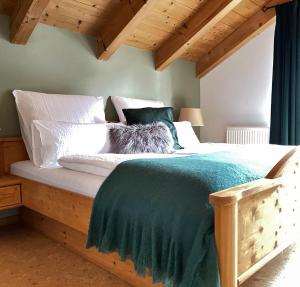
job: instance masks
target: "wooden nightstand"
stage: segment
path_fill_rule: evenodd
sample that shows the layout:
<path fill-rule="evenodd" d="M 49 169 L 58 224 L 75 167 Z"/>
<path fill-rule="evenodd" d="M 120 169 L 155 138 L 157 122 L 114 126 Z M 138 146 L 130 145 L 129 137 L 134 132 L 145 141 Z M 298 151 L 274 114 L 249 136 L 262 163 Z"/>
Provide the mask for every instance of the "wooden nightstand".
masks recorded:
<path fill-rule="evenodd" d="M 14 208 L 21 206 L 22 201 L 21 198 L 21 183 L 19 178 L 15 176 L 11 176 L 10 175 L 6 176 L 0 176 L 0 211 L 3 210 Z"/>

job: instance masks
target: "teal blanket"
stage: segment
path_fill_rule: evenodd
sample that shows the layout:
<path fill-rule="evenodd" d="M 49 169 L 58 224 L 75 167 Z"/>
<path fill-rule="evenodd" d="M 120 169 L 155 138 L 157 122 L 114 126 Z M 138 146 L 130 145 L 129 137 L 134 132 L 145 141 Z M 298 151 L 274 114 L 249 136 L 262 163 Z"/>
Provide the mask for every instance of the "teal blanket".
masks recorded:
<path fill-rule="evenodd" d="M 132 160 L 121 163 L 112 173 L 102 185 L 96 197 L 91 218 L 87 247 L 96 246 L 99 251 L 104 252 L 118 251 L 122 260 L 130 258 L 133 262 L 137 271 L 140 275 L 151 274 L 155 283 L 164 282 L 167 286 L 182 287 L 219 287 L 219 279 L 214 237 L 214 223 L 213 208 L 208 202 L 209 193 L 215 192 L 264 177 L 267 173 L 283 154 L 271 160 L 267 160 L 264 153 L 255 155 L 241 156 L 241 152 L 232 152 L 221 152 L 205 155 L 196 155 L 176 158 L 160 159 L 148 159 Z"/>

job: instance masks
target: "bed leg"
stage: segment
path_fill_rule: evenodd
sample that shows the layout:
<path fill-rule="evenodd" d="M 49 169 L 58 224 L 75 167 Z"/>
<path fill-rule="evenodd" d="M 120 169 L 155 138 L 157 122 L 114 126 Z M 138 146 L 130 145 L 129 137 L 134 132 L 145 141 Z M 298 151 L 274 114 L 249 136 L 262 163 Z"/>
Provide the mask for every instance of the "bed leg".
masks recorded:
<path fill-rule="evenodd" d="M 215 205 L 215 236 L 218 255 L 220 272 L 221 282 L 221 287 L 237 287 L 238 285 L 238 243 L 238 205 L 239 204 L 235 203 L 230 205 Z"/>

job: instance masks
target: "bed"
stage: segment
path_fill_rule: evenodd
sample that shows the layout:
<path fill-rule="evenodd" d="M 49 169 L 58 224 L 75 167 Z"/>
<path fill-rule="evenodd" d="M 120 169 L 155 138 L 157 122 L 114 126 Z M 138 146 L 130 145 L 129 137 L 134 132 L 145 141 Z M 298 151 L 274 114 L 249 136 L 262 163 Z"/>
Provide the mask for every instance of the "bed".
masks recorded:
<path fill-rule="evenodd" d="M 299 171 L 300 153 L 299 148 L 294 148 L 277 163 L 266 178 L 228 189 L 211 195 L 210 202 L 215 208 L 215 238 L 217 247 L 222 287 L 233 287 L 238 286 L 289 245 L 297 238 L 299 209 Z M 13 179 L 21 184 L 23 206 L 21 215 L 24 222 L 79 253 L 88 259 L 120 277 L 135 286 L 153 286 L 150 276 L 143 278 L 136 276 L 133 264 L 128 260 L 122 263 L 116 253 L 108 254 L 101 254 L 93 249 L 89 250 L 85 249 L 86 239 L 93 201 L 95 187 L 100 186 L 104 178 L 90 175 L 91 188 L 85 188 L 84 195 L 79 187 L 82 182 L 80 172 L 61 170 L 43 174 L 39 173 L 27 160 L 27 155 L 22 140 L 18 138 L 2 139 L 0 144 L 1 174 L 10 173 L 10 167 L 13 163 L 11 172 L 18 175 Z M 67 185 L 60 179 L 69 177 L 78 182 L 73 186 Z"/>

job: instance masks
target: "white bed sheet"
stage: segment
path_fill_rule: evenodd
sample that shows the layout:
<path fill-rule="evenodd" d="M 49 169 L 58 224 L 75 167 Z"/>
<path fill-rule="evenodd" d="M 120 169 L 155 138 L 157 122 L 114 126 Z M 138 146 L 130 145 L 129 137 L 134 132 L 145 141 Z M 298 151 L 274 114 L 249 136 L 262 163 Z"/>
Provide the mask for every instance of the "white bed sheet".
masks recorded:
<path fill-rule="evenodd" d="M 36 167 L 30 160 L 15 163 L 11 165 L 11 173 L 15 175 L 56 187 L 84 195 L 94 198 L 103 182 L 107 176 L 102 176 L 91 173 L 97 172 L 109 174 L 119 163 L 130 159 L 156 157 L 168 157 L 181 156 L 195 154 L 204 154 L 241 147 L 241 156 L 245 156 L 245 150 L 243 151 L 244 146 L 223 144 L 200 144 L 198 148 L 191 150 L 184 149 L 179 151 L 175 154 L 169 155 L 152 155 L 154 154 L 132 155 L 105 154 L 89 156 L 81 156 L 73 158 L 69 158 L 71 164 L 74 163 L 73 169 L 78 169 L 81 171 L 78 171 L 62 167 L 52 168 L 42 168 Z M 294 147 L 286 146 L 277 146 L 276 150 L 272 149 L 267 145 L 254 146 L 248 145 L 247 156 L 248 158 L 252 152 L 256 154 L 258 151 L 265 154 L 269 154 L 270 160 L 274 160 L 274 152 L 276 152 L 279 159 L 282 157 Z M 276 163 L 276 158 L 273 164 L 274 166 Z"/>
<path fill-rule="evenodd" d="M 100 176 L 87 173 L 79 172 L 60 167 L 54 168 L 40 168 L 35 166 L 30 160 L 15 163 L 11 165 L 11 173 L 15 175 L 59 188 L 77 193 L 93 198 L 95 197 L 99 189 L 105 178 Z"/>
<path fill-rule="evenodd" d="M 208 153 L 214 151 L 222 150 L 230 148 L 230 145 L 218 144 L 200 144 L 198 148 L 191 150 L 180 150 L 177 155 L 153 155 L 155 154 L 133 155 L 105 154 L 100 155 L 100 158 L 96 158 L 94 162 L 89 156 L 81 158 L 81 162 L 77 163 L 78 157 L 75 161 L 72 167 L 72 160 L 68 163 L 70 164 L 69 168 L 60 167 L 50 168 L 40 168 L 34 165 L 32 161 L 29 160 L 25 161 L 17 162 L 11 165 L 11 174 L 26 178 L 35 181 L 59 188 L 77 193 L 94 198 L 105 179 L 120 162 L 131 159 L 153 157 L 172 157 L 180 155 L 185 155 L 197 153 Z"/>

